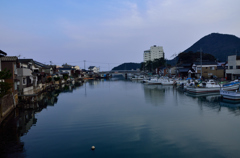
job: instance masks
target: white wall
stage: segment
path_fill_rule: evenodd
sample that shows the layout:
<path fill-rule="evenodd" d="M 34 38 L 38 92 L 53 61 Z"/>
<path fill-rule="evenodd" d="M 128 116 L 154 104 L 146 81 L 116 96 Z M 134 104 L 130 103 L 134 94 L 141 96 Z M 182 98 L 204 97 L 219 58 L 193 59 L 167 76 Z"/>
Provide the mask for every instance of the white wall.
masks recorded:
<path fill-rule="evenodd" d="M 17 68 L 17 75 L 20 76 L 32 76 L 32 71 L 30 69 L 26 68 Z"/>
<path fill-rule="evenodd" d="M 150 50 L 144 51 L 143 57 L 144 61 L 144 62 L 149 61 L 149 60 L 154 61 L 154 59 L 164 58 L 162 57 L 164 57 L 164 53 L 163 48 L 162 46 L 152 46 L 151 45 Z"/>

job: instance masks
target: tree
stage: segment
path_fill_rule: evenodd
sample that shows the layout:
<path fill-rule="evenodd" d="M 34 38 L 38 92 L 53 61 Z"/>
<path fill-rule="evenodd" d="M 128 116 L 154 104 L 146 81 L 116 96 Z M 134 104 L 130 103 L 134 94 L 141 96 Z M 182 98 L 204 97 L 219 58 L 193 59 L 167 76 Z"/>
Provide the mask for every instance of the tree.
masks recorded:
<path fill-rule="evenodd" d="M 12 87 L 10 83 L 5 82 L 5 79 L 7 79 L 11 78 L 12 74 L 11 75 L 10 70 L 5 69 L 2 71 L 0 71 L 0 98 L 1 98 L 5 95 L 11 92 L 8 91 L 12 88 Z"/>
<path fill-rule="evenodd" d="M 142 71 L 146 70 L 145 69 L 146 62 L 145 64 L 145 62 L 141 62 L 140 69 Z"/>
<path fill-rule="evenodd" d="M 66 74 L 65 75 L 64 73 L 63 78 L 65 81 L 68 79 L 68 75 Z"/>
<path fill-rule="evenodd" d="M 178 55 L 178 62 L 176 63 L 187 63 L 194 62 L 200 59 L 200 56 L 201 52 L 195 52 L 197 53 L 190 51 L 188 52 L 183 52 Z M 215 61 L 216 59 L 213 55 L 205 53 L 202 53 L 202 60 Z"/>
<path fill-rule="evenodd" d="M 149 59 L 146 63 L 145 67 L 147 71 L 148 70 L 150 73 L 152 71 L 153 67 L 153 62 L 150 60 Z"/>

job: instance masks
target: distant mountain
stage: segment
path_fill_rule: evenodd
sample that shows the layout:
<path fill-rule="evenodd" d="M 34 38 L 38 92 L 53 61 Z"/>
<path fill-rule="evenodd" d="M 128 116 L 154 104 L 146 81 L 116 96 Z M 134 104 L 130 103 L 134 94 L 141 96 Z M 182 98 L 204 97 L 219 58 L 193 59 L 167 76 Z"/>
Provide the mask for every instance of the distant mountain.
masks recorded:
<path fill-rule="evenodd" d="M 141 64 L 139 63 L 124 63 L 120 65 L 113 68 L 112 70 L 135 70 L 140 69 Z"/>
<path fill-rule="evenodd" d="M 240 55 L 240 38 L 237 37 L 233 35 L 224 34 L 214 33 L 213 33 L 206 36 L 205 36 L 195 43 L 189 48 L 184 51 L 185 52 L 191 52 L 189 51 L 195 52 L 199 52 L 199 51 L 201 48 L 204 53 L 212 54 L 211 55 L 215 56 L 215 58 L 221 61 L 227 61 L 228 56 L 231 55 L 235 55 L 238 50 L 238 55 Z"/>

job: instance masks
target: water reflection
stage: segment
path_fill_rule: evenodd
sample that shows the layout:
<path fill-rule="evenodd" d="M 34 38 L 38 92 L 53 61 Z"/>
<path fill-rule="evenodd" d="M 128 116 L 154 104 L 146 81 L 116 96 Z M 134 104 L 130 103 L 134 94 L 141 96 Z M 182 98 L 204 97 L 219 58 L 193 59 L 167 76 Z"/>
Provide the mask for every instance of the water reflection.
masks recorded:
<path fill-rule="evenodd" d="M 144 85 L 144 96 L 147 103 L 150 103 L 156 106 L 160 105 L 161 103 L 162 101 L 163 103 L 165 92 L 165 88 L 160 85 Z"/>
<path fill-rule="evenodd" d="M 30 157 L 72 157 L 176 157 L 233 157 L 239 154 L 238 146 L 240 141 L 238 135 L 240 129 L 236 125 L 239 121 L 232 112 L 239 114 L 239 107 L 234 108 L 230 108 L 221 104 L 222 100 L 219 96 L 203 96 L 195 97 L 187 96 L 183 93 L 178 91 L 171 86 L 151 85 L 145 85 L 136 82 L 114 81 L 90 81 L 77 91 L 73 91 L 80 86 L 64 86 L 53 92 L 49 92 L 45 95 L 39 96 L 39 101 L 35 108 L 23 109 L 12 114 L 11 120 L 6 121 L 0 137 L 3 148 L 0 148 L 4 153 L 18 153 L 17 156 L 10 155 L 11 157 L 25 157 L 24 152 Z M 91 145 L 97 146 L 94 152 L 90 150 Z M 88 97 L 83 96 L 85 90 L 88 90 Z M 39 125 L 35 127 L 26 135 L 30 128 L 35 125 Z M 199 115 L 197 111 L 205 112 L 204 115 Z M 42 111 L 42 112 L 35 117 L 35 113 Z M 8 134 L 6 128 L 11 128 Z M 229 115 L 228 110 L 233 115 Z M 48 110 L 42 110 L 48 107 Z M 24 141 L 24 145 L 20 140 Z M 55 106 L 54 108 L 48 106 Z M 9 137 L 2 137 L 4 135 Z"/>
<path fill-rule="evenodd" d="M 197 99 L 197 102 L 201 110 L 203 110 L 203 107 L 206 107 L 217 112 L 221 112 L 222 108 L 226 108 L 229 112 L 238 116 L 239 114 L 240 116 L 240 103 L 239 101 L 235 101 L 224 99 L 218 94 L 216 95 L 210 95 L 206 96 L 200 95 L 193 95 L 186 93 L 185 93 L 186 95 L 191 97 Z"/>
<path fill-rule="evenodd" d="M 64 86 L 58 88 L 53 91 L 40 94 L 37 98 L 37 102 L 31 104 L 23 105 L 22 108 L 18 108 L 13 111 L 7 119 L 5 119 L 2 123 L 0 127 L 0 157 L 25 157 L 24 152 L 24 144 L 25 143 L 21 142 L 20 137 L 28 133 L 32 126 L 36 125 L 37 121 L 36 117 L 35 119 L 35 114 L 41 112 L 41 111 L 49 106 L 53 106 L 57 104 L 59 94 L 62 93 L 72 93 L 73 91 L 74 90 L 79 88 L 82 84 L 77 82 L 77 83 L 73 84 L 63 85 Z"/>
<path fill-rule="evenodd" d="M 223 99 L 218 103 L 220 104 L 222 108 L 227 108 L 229 112 L 236 115 L 237 116 L 239 116 L 240 114 L 240 102 L 232 101 Z"/>

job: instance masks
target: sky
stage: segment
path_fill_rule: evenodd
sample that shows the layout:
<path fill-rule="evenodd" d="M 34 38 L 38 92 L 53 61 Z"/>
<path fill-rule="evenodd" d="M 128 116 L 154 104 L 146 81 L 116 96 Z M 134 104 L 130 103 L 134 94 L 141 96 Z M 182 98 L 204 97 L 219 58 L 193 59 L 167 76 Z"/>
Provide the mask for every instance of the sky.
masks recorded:
<path fill-rule="evenodd" d="M 19 56 L 20 59 L 26 58 L 30 58 L 45 64 L 51 64 L 61 65 L 65 63 L 73 65 L 77 65 L 82 68 L 92 66 L 100 67 L 100 71 L 110 70 L 114 67 L 127 62 L 139 63 L 143 61 L 143 51 L 150 49 L 152 45 L 162 46 L 164 50 L 166 59 L 171 59 L 177 54 L 187 49 L 201 38 L 209 34 L 214 33 L 231 34 L 240 37 L 240 22 L 239 18 L 240 14 L 240 0 L 128 0 L 44 0 L 39 1 L 33 0 L 0 0 L 0 48 L 10 56 Z"/>

